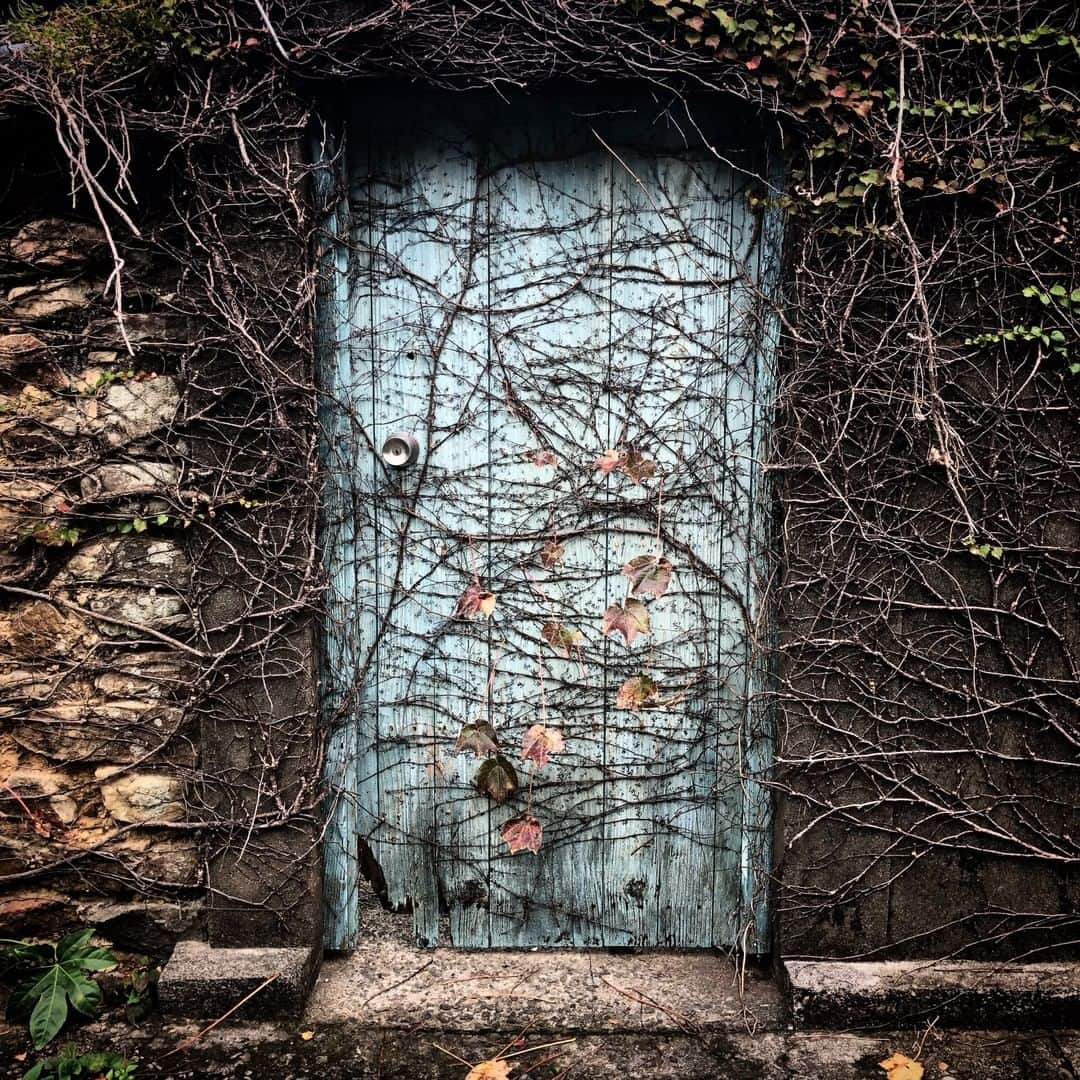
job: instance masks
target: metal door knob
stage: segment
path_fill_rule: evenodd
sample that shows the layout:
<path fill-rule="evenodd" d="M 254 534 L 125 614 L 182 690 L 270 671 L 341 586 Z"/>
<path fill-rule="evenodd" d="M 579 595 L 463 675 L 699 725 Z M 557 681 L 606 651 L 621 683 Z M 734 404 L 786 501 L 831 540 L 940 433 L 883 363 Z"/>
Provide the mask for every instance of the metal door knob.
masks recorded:
<path fill-rule="evenodd" d="M 412 433 L 399 431 L 389 434 L 383 444 L 381 452 L 382 460 L 388 465 L 394 468 L 403 468 L 415 462 L 419 454 L 419 443 L 417 439 Z"/>

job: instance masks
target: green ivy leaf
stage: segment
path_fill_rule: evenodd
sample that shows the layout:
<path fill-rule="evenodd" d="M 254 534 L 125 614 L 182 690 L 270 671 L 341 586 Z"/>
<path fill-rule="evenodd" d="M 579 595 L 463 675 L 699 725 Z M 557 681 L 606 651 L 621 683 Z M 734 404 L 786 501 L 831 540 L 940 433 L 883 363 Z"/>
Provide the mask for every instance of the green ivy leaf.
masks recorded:
<path fill-rule="evenodd" d="M 102 1000 L 102 991 L 98 985 L 84 975 L 65 972 L 65 976 L 67 981 L 66 992 L 72 1006 L 81 1013 L 85 1015 L 92 1015 L 100 1005 Z"/>
<path fill-rule="evenodd" d="M 41 1050 L 57 1036 L 66 1021 L 68 1013 L 67 989 L 63 969 L 57 964 L 47 974 L 42 981 L 44 985 L 32 1011 L 29 1022 L 29 1029 L 35 1050 Z"/>

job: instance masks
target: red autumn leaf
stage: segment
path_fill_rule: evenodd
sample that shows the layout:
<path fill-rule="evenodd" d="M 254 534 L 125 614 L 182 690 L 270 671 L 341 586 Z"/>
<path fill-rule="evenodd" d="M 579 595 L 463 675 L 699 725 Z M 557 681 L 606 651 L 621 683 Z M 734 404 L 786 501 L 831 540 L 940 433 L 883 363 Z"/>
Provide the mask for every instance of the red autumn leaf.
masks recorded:
<path fill-rule="evenodd" d="M 538 819 L 527 813 L 509 820 L 500 828 L 500 836 L 509 846 L 512 855 L 522 851 L 538 853 L 540 849 L 542 836 L 542 826 Z"/>
<path fill-rule="evenodd" d="M 532 458 L 533 464 L 538 467 L 553 466 L 558 466 L 558 459 L 554 452 L 547 450 L 536 451 Z"/>
<path fill-rule="evenodd" d="M 454 748 L 457 753 L 470 751 L 478 757 L 486 757 L 497 753 L 499 749 L 497 735 L 491 724 L 486 721 L 480 721 L 474 724 L 466 724 L 462 726 Z"/>
<path fill-rule="evenodd" d="M 620 465 L 621 470 L 636 484 L 641 484 L 643 480 L 651 478 L 656 474 L 656 463 L 639 452 L 632 450 L 623 455 Z"/>
<path fill-rule="evenodd" d="M 685 20 L 686 25 L 691 29 L 699 32 L 704 30 L 705 26 L 705 19 L 701 16 L 693 16 Z"/>
<path fill-rule="evenodd" d="M 649 633 L 649 616 L 645 605 L 639 600 L 630 598 L 623 604 L 614 603 L 604 612 L 602 630 L 605 636 L 617 632 L 622 633 L 628 646 L 632 644 L 637 635 Z"/>
<path fill-rule="evenodd" d="M 532 760 L 541 768 L 548 763 L 548 754 L 562 752 L 565 748 L 564 739 L 560 732 L 540 724 L 534 724 L 524 733 L 522 752 L 521 756 L 523 760 Z"/>
<path fill-rule="evenodd" d="M 486 617 L 490 617 L 495 609 L 496 601 L 495 595 L 488 591 L 481 590 L 477 583 L 473 583 L 467 588 L 458 601 L 455 613 L 456 617 L 469 618 L 474 617 L 478 614 L 482 614 Z"/>
<path fill-rule="evenodd" d="M 762 61 L 762 56 L 759 55 L 755 55 L 745 62 L 746 69 L 753 70 L 759 67 Z"/>
<path fill-rule="evenodd" d="M 673 565 L 667 558 L 659 556 L 645 555 L 633 558 L 623 566 L 622 573 L 631 581 L 631 592 L 637 595 L 649 594 L 658 599 L 666 592 L 670 584 L 673 572 Z"/>
<path fill-rule="evenodd" d="M 620 686 L 616 696 L 616 707 L 621 709 L 636 710 L 653 706 L 659 703 L 659 688 L 656 682 L 647 675 L 642 674 L 628 679 Z"/>
<path fill-rule="evenodd" d="M 555 541 L 550 541 L 541 549 L 540 558 L 541 563 L 544 567 L 549 569 L 558 563 L 563 557 L 565 553 L 565 547 Z"/>
<path fill-rule="evenodd" d="M 594 469 L 601 471 L 606 476 L 621 463 L 622 457 L 617 450 L 609 449 L 594 462 Z"/>
<path fill-rule="evenodd" d="M 58 500 L 55 504 L 55 509 L 61 513 L 66 513 L 72 509 L 72 504 L 66 500 Z"/>
<path fill-rule="evenodd" d="M 490 797 L 497 803 L 501 804 L 518 789 L 519 785 L 517 774 L 512 764 L 500 754 L 487 758 L 480 766 L 474 778 L 474 783 L 479 792 Z"/>
<path fill-rule="evenodd" d="M 840 84 L 830 89 L 829 93 L 831 97 L 839 99 L 847 98 L 850 89 L 844 84 Z"/>
<path fill-rule="evenodd" d="M 568 629 L 557 622 L 549 621 L 544 623 L 541 632 L 542 639 L 551 646 L 554 650 L 567 658 L 571 657 L 573 650 L 579 649 L 584 638 L 581 632 Z"/>

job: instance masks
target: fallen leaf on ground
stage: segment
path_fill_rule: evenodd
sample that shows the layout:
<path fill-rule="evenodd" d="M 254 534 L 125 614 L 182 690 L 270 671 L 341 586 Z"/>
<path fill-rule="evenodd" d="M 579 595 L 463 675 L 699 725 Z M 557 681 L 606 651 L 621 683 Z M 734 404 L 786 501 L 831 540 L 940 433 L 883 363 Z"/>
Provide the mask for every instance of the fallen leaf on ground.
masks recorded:
<path fill-rule="evenodd" d="M 564 739 L 560 732 L 540 724 L 534 724 L 525 733 L 523 737 L 522 759 L 535 761 L 537 765 L 542 767 L 547 764 L 549 754 L 561 752 L 565 749 Z"/>
<path fill-rule="evenodd" d="M 496 597 L 493 593 L 480 589 L 479 584 L 473 583 L 467 588 L 458 601 L 455 613 L 458 617 L 471 618 L 478 614 L 482 614 L 486 617 L 491 617 L 496 605 Z"/>
<path fill-rule="evenodd" d="M 305 1041 L 311 1040 L 314 1036 L 314 1030 L 306 1030 L 301 1033 L 301 1039 Z"/>
<path fill-rule="evenodd" d="M 603 617 L 602 631 L 605 636 L 617 632 L 622 633 L 628 646 L 632 644 L 637 635 L 649 633 L 649 615 L 644 603 L 635 599 L 627 599 L 624 604 L 614 603 L 607 608 Z"/>
<path fill-rule="evenodd" d="M 879 1062 L 879 1066 L 887 1073 L 887 1080 L 922 1080 L 924 1073 L 924 1066 L 905 1055 L 899 1053 L 895 1053 L 886 1059 Z"/>
<path fill-rule="evenodd" d="M 500 754 L 485 760 L 478 770 L 474 779 L 475 786 L 483 794 L 487 795 L 497 803 L 503 803 L 519 786 L 517 774 L 512 764 Z"/>
<path fill-rule="evenodd" d="M 501 1059 L 493 1059 L 480 1063 L 472 1068 L 464 1080 L 508 1080 L 511 1065 Z"/>
<path fill-rule="evenodd" d="M 524 814 L 506 821 L 500 830 L 500 836 L 509 846 L 511 854 L 516 854 L 521 851 L 539 852 L 541 846 L 542 828 L 540 821 L 531 814 Z"/>

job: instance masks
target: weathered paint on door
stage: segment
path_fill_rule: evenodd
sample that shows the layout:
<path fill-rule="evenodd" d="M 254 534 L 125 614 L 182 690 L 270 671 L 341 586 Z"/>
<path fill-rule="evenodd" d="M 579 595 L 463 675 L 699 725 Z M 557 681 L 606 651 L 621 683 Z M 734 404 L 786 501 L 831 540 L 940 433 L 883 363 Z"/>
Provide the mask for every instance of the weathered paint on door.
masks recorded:
<path fill-rule="evenodd" d="M 766 714 L 749 703 L 762 675 L 754 650 L 765 519 L 759 470 L 774 325 L 765 301 L 777 269 L 777 219 L 750 211 L 747 194 L 776 177 L 762 138 L 752 127 L 702 122 L 706 110 L 582 92 L 574 96 L 513 102 L 461 94 L 366 99 L 325 157 L 323 188 L 341 177 L 343 195 L 329 222 L 322 334 L 328 479 L 323 534 L 330 579 L 324 696 L 334 725 L 326 776 L 335 802 L 327 848 L 328 946 L 347 949 L 357 934 L 357 892 L 365 874 L 394 909 L 411 911 L 418 942 L 468 946 L 765 946 L 764 866 L 768 858 L 768 798 L 759 781 L 769 755 Z M 649 631 L 632 642 L 600 632 L 604 611 L 628 595 L 623 565 L 639 554 L 663 556 L 675 566 L 669 589 L 648 601 Z M 500 806 L 474 787 L 478 758 L 454 748 L 463 724 L 489 721 L 522 786 Z M 559 730 L 566 744 L 542 769 L 521 759 L 523 732 L 537 722 Z M 511 854 L 499 829 L 527 808 L 544 828 L 540 852 Z M 635 710 L 616 707 L 617 688 L 641 672 L 656 680 L 660 705 Z M 421 446 L 417 462 L 399 471 L 379 457 L 384 438 L 393 431 L 414 432 Z M 455 614 L 470 585 L 496 595 L 492 617 Z M 654 461 L 655 476 L 635 478 L 634 456 L 607 474 L 595 465 L 608 449 Z M 583 635 L 564 651 L 543 638 L 546 623 Z"/>

